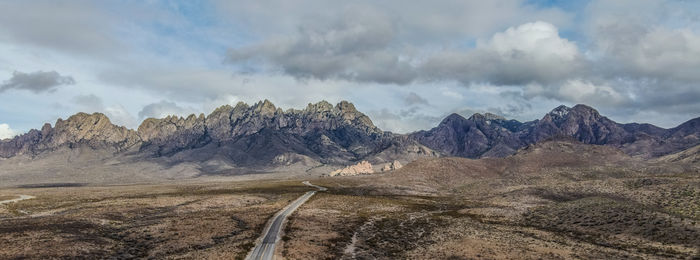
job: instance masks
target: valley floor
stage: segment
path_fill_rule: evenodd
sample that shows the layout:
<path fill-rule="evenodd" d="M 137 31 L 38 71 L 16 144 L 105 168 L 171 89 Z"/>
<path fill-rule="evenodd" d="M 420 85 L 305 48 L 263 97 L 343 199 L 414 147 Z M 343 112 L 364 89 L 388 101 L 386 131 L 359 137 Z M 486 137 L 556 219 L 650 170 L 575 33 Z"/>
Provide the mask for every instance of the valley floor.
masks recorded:
<path fill-rule="evenodd" d="M 487 177 L 464 177 L 448 184 L 408 176 L 401 172 L 369 176 L 310 179 L 313 184 L 328 187 L 327 191 L 319 192 L 290 216 L 276 254 L 278 258 L 295 259 L 474 259 L 484 258 L 551 259 L 687 258 L 700 257 L 700 178 L 697 173 L 681 174 L 643 174 L 599 169 L 592 171 L 555 171 L 543 173 L 540 177 L 517 178 Z M 302 184 L 300 179 L 293 179 L 113 186 L 10 188 L 0 190 L 0 198 L 12 198 L 16 194 L 31 194 L 34 198 L 0 206 L 0 259 L 95 258 L 242 259 L 250 251 L 268 219 L 291 201 L 313 188 Z"/>

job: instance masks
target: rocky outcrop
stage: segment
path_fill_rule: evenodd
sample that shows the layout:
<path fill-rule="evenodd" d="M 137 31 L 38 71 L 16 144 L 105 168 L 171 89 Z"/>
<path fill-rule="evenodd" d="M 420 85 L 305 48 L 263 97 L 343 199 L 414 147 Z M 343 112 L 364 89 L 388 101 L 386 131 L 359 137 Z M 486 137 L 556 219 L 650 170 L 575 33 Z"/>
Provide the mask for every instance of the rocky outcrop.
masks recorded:
<path fill-rule="evenodd" d="M 191 115 L 186 118 L 171 116 L 161 119 L 148 118 L 142 122 L 137 131 L 138 135 L 144 143 L 144 147 L 153 147 L 158 155 L 169 155 L 185 149 L 197 148 L 207 143 L 209 138 L 206 134 L 207 133 L 204 114 L 200 114 L 199 116 Z"/>
<path fill-rule="evenodd" d="M 329 176 L 333 177 L 338 176 L 354 176 L 359 175 L 370 174 L 374 173 L 374 171 L 371 164 L 367 161 L 362 161 L 358 163 L 357 164 L 345 167 L 346 168 L 336 170 L 330 173 Z"/>
<path fill-rule="evenodd" d="M 384 172 L 392 171 L 395 170 L 399 169 L 403 167 L 401 163 L 397 160 L 392 161 L 394 162 L 388 163 L 382 167 L 381 171 Z"/>

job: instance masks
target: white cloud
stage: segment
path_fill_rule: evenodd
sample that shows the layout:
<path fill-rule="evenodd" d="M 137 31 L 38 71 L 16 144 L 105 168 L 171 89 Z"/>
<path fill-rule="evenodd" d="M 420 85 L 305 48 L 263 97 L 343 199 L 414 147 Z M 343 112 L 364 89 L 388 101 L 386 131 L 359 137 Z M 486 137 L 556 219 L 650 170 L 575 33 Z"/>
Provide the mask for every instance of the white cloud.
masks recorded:
<path fill-rule="evenodd" d="M 0 124 L 0 140 L 8 138 L 11 138 L 18 134 L 15 130 L 11 129 L 9 125 L 7 124 Z"/>
<path fill-rule="evenodd" d="M 584 62 L 575 44 L 559 36 L 557 28 L 551 24 L 543 22 L 533 22 L 509 28 L 503 32 L 497 33 L 488 39 L 478 41 L 476 49 L 467 50 L 448 50 L 429 58 L 425 64 L 421 66 L 422 73 L 428 78 L 434 80 L 456 80 L 462 82 L 467 86 L 475 83 L 486 82 L 495 85 L 524 85 L 532 83 L 547 84 L 558 82 L 578 74 L 584 66 Z"/>
<path fill-rule="evenodd" d="M 127 111 L 127 109 L 121 105 L 114 106 L 104 107 L 104 112 L 110 119 L 112 123 L 117 125 L 124 126 L 131 128 L 135 128 L 139 123 L 133 115 Z"/>
<path fill-rule="evenodd" d="M 613 88 L 606 84 L 598 85 L 578 79 L 569 80 L 560 87 L 557 93 L 559 97 L 563 100 L 571 102 L 598 105 L 606 105 L 608 106 L 622 103 L 622 102 L 626 101 L 624 97 Z"/>
<path fill-rule="evenodd" d="M 560 37 L 557 27 L 549 23 L 539 21 L 537 22 L 523 24 L 516 27 L 510 27 L 505 31 L 494 34 L 489 41 L 479 43 L 478 47 L 483 49 L 496 51 L 505 59 L 515 59 L 522 55 L 531 55 L 534 61 L 547 62 L 551 59 L 566 63 L 574 61 L 579 56 L 579 52 L 577 46 L 569 40 Z"/>

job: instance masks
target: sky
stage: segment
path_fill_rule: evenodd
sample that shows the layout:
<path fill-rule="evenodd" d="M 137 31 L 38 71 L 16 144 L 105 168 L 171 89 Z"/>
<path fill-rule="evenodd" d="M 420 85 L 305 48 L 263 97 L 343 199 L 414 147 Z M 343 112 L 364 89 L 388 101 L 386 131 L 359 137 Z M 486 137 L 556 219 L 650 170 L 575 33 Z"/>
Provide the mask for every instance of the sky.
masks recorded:
<path fill-rule="evenodd" d="M 267 98 L 280 108 L 304 108 L 308 103 L 350 101 L 381 129 L 401 133 L 432 128 L 451 112 L 465 115 L 487 112 L 522 121 L 538 119 L 558 105 L 588 104 L 615 121 L 652 123 L 667 129 L 700 115 L 700 0 L 607 0 L 575 1 L 551 0 L 446 0 L 442 1 L 370 0 L 346 1 L 311 0 L 209 1 L 107 1 L 0 0 L 0 139 L 10 137 L 79 112 L 103 112 L 113 123 L 135 129 L 144 118 L 207 113 L 220 106 L 242 101 L 251 104 Z"/>

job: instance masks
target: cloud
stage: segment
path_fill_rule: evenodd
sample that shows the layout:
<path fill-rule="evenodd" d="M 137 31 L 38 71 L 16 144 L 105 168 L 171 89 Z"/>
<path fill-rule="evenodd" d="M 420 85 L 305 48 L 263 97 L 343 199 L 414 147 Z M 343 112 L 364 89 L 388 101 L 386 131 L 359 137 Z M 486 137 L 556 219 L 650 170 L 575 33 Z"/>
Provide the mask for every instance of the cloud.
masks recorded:
<path fill-rule="evenodd" d="M 384 108 L 384 109 L 368 111 L 368 115 L 372 120 L 380 129 L 392 131 L 398 133 L 407 133 L 424 129 L 429 129 L 437 125 L 443 117 L 427 115 L 420 112 L 414 109 L 402 110 L 397 112 Z"/>
<path fill-rule="evenodd" d="M 0 140 L 8 138 L 11 138 L 17 135 L 17 132 L 10 128 L 11 127 L 7 124 L 0 124 Z"/>
<path fill-rule="evenodd" d="M 31 91 L 37 93 L 54 91 L 58 86 L 65 85 L 71 85 L 75 84 L 75 80 L 69 76 L 62 76 L 55 71 L 43 72 L 45 71 L 39 71 L 30 73 L 26 73 L 15 71 L 12 77 L 4 82 L 0 86 L 0 93 L 10 89 L 22 89 Z"/>
<path fill-rule="evenodd" d="M 697 116 L 700 110 L 700 73 L 700 20 L 698 14 L 700 2 L 664 0 L 595 0 L 572 3 L 560 1 L 501 0 L 387 1 L 360 0 L 342 3 L 322 0 L 210 1 L 198 4 L 149 1 L 120 4 L 82 0 L 60 1 L 12 1 L 0 1 L 0 70 L 8 75 L 17 67 L 29 72 L 47 68 L 57 68 L 81 81 L 73 87 L 54 86 L 37 92 L 54 91 L 49 95 L 33 95 L 28 91 L 2 91 L 4 106 L 0 106 L 7 123 L 18 129 L 40 126 L 42 122 L 74 112 L 76 108 L 113 114 L 114 120 L 133 126 L 139 117 L 138 110 L 162 99 L 188 111 L 208 112 L 224 103 L 251 102 L 267 98 L 283 107 L 303 107 L 307 102 L 351 100 L 363 111 L 376 111 L 388 121 L 386 129 L 402 131 L 433 126 L 413 117 L 439 117 L 460 107 L 469 107 L 479 111 L 500 111 L 504 115 L 522 120 L 534 119 L 558 104 L 586 103 L 622 121 L 635 118 L 671 126 L 683 119 Z M 407 122 L 400 124 L 390 113 Z M 79 93 L 95 93 L 74 98 Z"/>
<path fill-rule="evenodd" d="M 89 94 L 87 95 L 79 95 L 74 97 L 73 100 L 76 104 L 80 106 L 84 109 L 87 109 L 93 111 L 99 111 L 104 110 L 104 105 L 102 99 L 97 96 L 93 94 Z"/>
<path fill-rule="evenodd" d="M 134 129 L 138 124 L 137 120 L 133 116 L 131 113 L 129 113 L 125 107 L 121 105 L 117 105 L 104 108 L 104 112 L 110 119 L 114 124 L 128 127 Z"/>
<path fill-rule="evenodd" d="M 73 97 L 73 102 L 84 112 L 100 112 L 105 114 L 109 118 L 111 122 L 117 125 L 125 126 L 131 128 L 135 128 L 138 124 L 136 118 L 123 106 L 118 104 L 110 106 L 105 106 L 103 100 L 99 97 L 93 94 L 89 94 L 85 95 L 80 95 Z"/>
<path fill-rule="evenodd" d="M 237 63 L 254 62 L 258 61 L 300 79 L 312 78 L 321 79 L 339 79 L 363 82 L 392 83 L 403 84 L 412 82 L 414 70 L 408 61 L 401 58 L 397 52 L 388 49 L 394 42 L 397 28 L 393 21 L 384 15 L 372 9 L 367 9 L 360 11 L 349 11 L 341 15 L 338 20 L 329 24 L 316 23 L 303 25 L 296 35 L 272 40 L 256 45 L 231 50 L 229 58 L 231 62 Z"/>
<path fill-rule="evenodd" d="M 248 47 L 231 50 L 230 61 L 236 63 L 250 63 L 261 62 L 266 65 L 298 78 L 337 79 L 361 82 L 371 82 L 404 85 L 420 80 L 433 80 L 437 81 L 456 80 L 468 85 L 475 82 L 488 82 L 498 85 L 511 85 L 526 84 L 534 82 L 549 83 L 564 79 L 576 73 L 582 66 L 580 54 L 575 44 L 559 36 L 558 30 L 554 25 L 544 22 L 526 23 L 495 34 L 490 39 L 478 41 L 476 49 L 466 51 L 458 49 L 442 51 L 430 54 L 413 53 L 410 48 L 396 47 L 397 26 L 389 19 L 379 14 L 365 12 L 363 17 L 348 17 L 328 27 L 314 28 L 302 27 L 299 34 L 295 36 Z"/>
<path fill-rule="evenodd" d="M 186 114 L 191 113 L 192 109 L 188 109 L 178 106 L 176 103 L 163 100 L 157 103 L 153 103 L 146 106 L 138 113 L 139 118 L 143 119 L 146 118 L 162 118 L 171 115 L 179 115 L 181 116 Z"/>
<path fill-rule="evenodd" d="M 560 37 L 557 29 L 554 25 L 544 22 L 535 22 L 520 25 L 495 34 L 490 39 L 478 41 L 475 49 L 465 51 L 461 50 L 447 50 L 429 58 L 420 68 L 428 79 L 440 81 L 447 80 L 457 80 L 468 86 L 475 83 L 485 82 L 496 85 L 524 85 L 532 83 L 550 84 L 555 83 L 579 73 L 583 67 L 584 63 L 576 45 L 568 40 Z"/>
<path fill-rule="evenodd" d="M 407 105 L 429 105 L 429 103 L 427 100 L 416 93 L 415 92 L 411 92 L 403 98 L 404 103 Z"/>
<path fill-rule="evenodd" d="M 606 81 L 597 84 L 593 82 L 580 79 L 571 79 L 559 84 L 548 86 L 541 85 L 535 83 L 527 85 L 524 92 L 522 93 L 525 98 L 530 99 L 537 97 L 545 97 L 569 103 L 581 103 L 596 106 L 615 106 L 631 102 L 631 99 L 619 92 Z"/>
<path fill-rule="evenodd" d="M 328 24 L 333 22 L 333 18 L 352 9 L 362 16 L 361 11 L 371 9 L 401 24 L 398 37 L 403 41 L 422 43 L 435 41 L 444 43 L 459 39 L 483 36 L 514 24 L 519 24 L 535 20 L 541 20 L 561 25 L 571 25 L 572 15 L 554 6 L 536 6 L 525 0 L 494 0 L 490 1 L 470 0 L 448 0 L 429 2 L 418 1 L 388 0 L 378 3 L 372 0 L 363 0 L 347 2 L 332 2 L 321 0 L 300 0 L 293 3 L 283 0 L 255 1 L 240 1 L 218 0 L 214 2 L 221 15 L 247 26 L 254 32 L 263 36 L 283 34 L 297 30 L 300 22 Z"/>
<path fill-rule="evenodd" d="M 121 44 L 111 32 L 115 32 L 114 27 L 111 26 L 112 16 L 98 7 L 94 1 L 63 1 L 59 2 L 47 0 L 39 0 L 37 1 L 3 1 L 0 5 L 0 41 L 14 42 L 21 45 L 28 45 L 68 52 L 81 55 L 90 54 L 107 54 L 119 48 Z"/>

